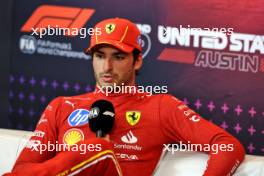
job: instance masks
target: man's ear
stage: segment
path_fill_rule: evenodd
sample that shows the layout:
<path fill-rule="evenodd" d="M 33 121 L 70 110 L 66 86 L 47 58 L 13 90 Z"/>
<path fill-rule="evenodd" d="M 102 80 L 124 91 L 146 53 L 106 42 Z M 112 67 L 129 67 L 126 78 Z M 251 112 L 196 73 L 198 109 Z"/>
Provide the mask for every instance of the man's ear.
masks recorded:
<path fill-rule="evenodd" d="M 134 67 L 135 70 L 139 70 L 142 66 L 143 62 L 143 60 L 141 53 L 138 58 L 135 62 Z"/>

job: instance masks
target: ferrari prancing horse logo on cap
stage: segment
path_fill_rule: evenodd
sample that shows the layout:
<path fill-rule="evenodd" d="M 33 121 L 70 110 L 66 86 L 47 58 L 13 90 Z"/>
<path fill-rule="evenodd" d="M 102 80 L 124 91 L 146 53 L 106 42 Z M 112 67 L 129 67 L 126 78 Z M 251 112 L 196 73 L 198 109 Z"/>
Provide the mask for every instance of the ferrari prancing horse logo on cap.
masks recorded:
<path fill-rule="evenodd" d="M 106 24 L 105 29 L 106 33 L 110 34 L 111 33 L 115 30 L 115 26 L 117 26 L 113 23 L 108 23 L 110 24 Z"/>
<path fill-rule="evenodd" d="M 141 112 L 137 111 L 127 111 L 126 114 L 126 119 L 128 123 L 132 126 L 136 125 L 139 121 L 141 116 Z"/>

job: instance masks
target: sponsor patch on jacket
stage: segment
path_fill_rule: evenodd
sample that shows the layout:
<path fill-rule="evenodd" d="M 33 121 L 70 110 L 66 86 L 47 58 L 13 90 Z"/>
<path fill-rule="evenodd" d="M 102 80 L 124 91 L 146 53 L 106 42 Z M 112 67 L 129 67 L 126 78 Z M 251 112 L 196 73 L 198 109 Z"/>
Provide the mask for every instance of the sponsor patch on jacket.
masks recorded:
<path fill-rule="evenodd" d="M 72 128 L 72 129 L 67 130 L 64 135 L 63 140 L 64 144 L 66 144 L 70 146 L 79 142 L 80 141 L 84 140 L 84 135 L 82 131 L 82 130 L 76 128 Z"/>
<path fill-rule="evenodd" d="M 88 110 L 84 109 L 77 109 L 75 110 L 69 115 L 68 120 L 68 124 L 71 126 L 80 126 L 88 123 L 88 117 L 90 113 Z"/>
<path fill-rule="evenodd" d="M 45 132 L 37 130 L 36 129 L 32 135 L 33 136 L 34 136 L 38 137 L 43 138 L 45 134 Z"/>
<path fill-rule="evenodd" d="M 132 126 L 136 125 L 139 121 L 141 117 L 141 112 L 139 111 L 127 111 L 126 114 L 126 119 L 128 123 Z"/>

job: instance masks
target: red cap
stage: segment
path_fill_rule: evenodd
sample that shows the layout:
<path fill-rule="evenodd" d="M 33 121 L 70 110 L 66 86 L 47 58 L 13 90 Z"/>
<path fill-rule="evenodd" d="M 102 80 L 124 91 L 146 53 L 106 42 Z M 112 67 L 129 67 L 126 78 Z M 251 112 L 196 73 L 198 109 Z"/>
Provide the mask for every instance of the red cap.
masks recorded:
<path fill-rule="evenodd" d="M 95 32 L 97 27 L 100 31 L 98 35 L 96 31 L 95 33 L 95 34 L 91 36 L 90 46 L 85 51 L 85 53 L 89 53 L 94 46 L 101 44 L 107 44 L 112 45 L 117 48 L 125 52 L 129 53 L 133 51 L 133 49 L 137 49 L 140 51 L 142 51 L 140 35 L 140 32 L 136 25 L 130 21 L 126 19 L 118 18 L 110 18 L 112 19 L 107 19 L 102 21 L 95 25 L 94 29 Z"/>

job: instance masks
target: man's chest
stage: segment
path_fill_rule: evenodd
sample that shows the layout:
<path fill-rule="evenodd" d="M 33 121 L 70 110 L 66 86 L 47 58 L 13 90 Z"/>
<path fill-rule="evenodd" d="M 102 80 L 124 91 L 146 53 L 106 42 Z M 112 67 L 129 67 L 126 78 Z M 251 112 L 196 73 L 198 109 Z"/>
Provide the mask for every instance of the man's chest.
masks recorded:
<path fill-rule="evenodd" d="M 148 107 L 147 104 L 137 105 L 132 104 L 132 105 L 121 106 L 115 107 L 115 122 L 112 130 L 110 134 L 110 138 L 113 143 L 114 149 L 117 157 L 121 160 L 131 161 L 134 160 L 139 160 L 149 156 L 145 154 L 151 151 L 160 150 L 162 146 L 162 134 L 160 130 L 158 112 L 158 108 L 152 107 Z M 63 120 L 58 131 L 58 142 L 70 145 L 77 143 L 82 140 L 86 140 L 95 137 L 95 135 L 89 128 L 89 122 L 88 117 L 89 111 L 85 109 L 80 107 L 80 108 L 73 109 L 66 113 L 62 115 Z"/>

